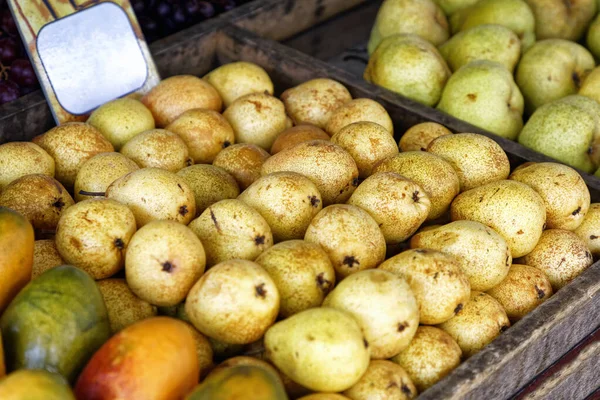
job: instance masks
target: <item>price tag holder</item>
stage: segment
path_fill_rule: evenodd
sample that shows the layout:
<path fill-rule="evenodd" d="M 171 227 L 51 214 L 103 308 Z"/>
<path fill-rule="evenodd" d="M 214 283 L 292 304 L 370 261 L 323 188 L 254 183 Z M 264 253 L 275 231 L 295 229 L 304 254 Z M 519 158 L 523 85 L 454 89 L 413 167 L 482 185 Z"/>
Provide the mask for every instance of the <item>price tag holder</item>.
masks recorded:
<path fill-rule="evenodd" d="M 140 96 L 146 93 L 161 80 L 134 12 L 128 0 L 7 0 L 57 125 L 71 121 L 85 121 L 93 110 L 104 103 L 126 95 Z"/>

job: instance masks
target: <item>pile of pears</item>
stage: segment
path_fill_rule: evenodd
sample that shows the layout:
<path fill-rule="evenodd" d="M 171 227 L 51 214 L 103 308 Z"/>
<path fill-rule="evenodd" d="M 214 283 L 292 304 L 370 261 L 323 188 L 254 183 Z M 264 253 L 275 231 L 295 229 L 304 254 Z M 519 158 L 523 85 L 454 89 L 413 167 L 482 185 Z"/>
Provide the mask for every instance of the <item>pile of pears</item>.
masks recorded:
<path fill-rule="evenodd" d="M 36 236 L 31 281 L 21 292 L 34 293 L 35 284 L 51 280 L 49 274 L 67 274 L 65 264 L 94 279 L 105 303 L 112 337 L 94 354 L 79 356 L 83 371 L 73 383 L 76 398 L 144 398 L 147 388 L 170 388 L 171 392 L 153 398 L 207 398 L 190 394 L 190 381 L 176 381 L 174 372 L 188 367 L 197 393 L 219 387 L 211 377 L 217 370 L 233 372 L 245 365 L 275 373 L 273 396 L 253 395 L 252 399 L 410 399 L 435 384 L 587 269 L 600 254 L 600 204 L 591 204 L 590 192 L 576 169 L 557 163 L 525 163 L 512 169 L 506 154 L 494 140 L 474 133 L 453 133 L 437 123 L 418 123 L 394 140 L 394 125 L 387 111 L 375 100 L 352 97 L 345 85 L 323 77 L 298 84 L 275 97 L 273 83 L 266 70 L 251 62 L 234 62 L 220 66 L 202 78 L 186 75 L 167 77 L 142 97 L 129 96 L 106 103 L 94 111 L 86 122 L 64 123 L 29 141 L 0 144 L 0 206 L 15 210 L 32 224 Z M 18 379 L 13 358 L 7 358 L 8 377 L 0 383 L 0 396 Z M 138 342 L 169 349 L 166 353 L 150 349 L 127 350 Z M 47 289 L 29 302 L 61 294 Z M 185 321 L 190 330 L 166 327 L 175 321 Z M 433 45 L 413 37 L 405 39 L 434 50 Z M 12 331 L 3 348 L 15 348 L 10 341 L 19 336 Z M 27 337 L 38 336 L 34 323 Z M 8 318 L 0 318 L 0 326 L 10 326 Z M 195 351 L 180 354 L 195 342 Z M 507 71 L 492 63 L 489 70 Z M 261 391 L 257 382 L 249 390 Z"/>
<path fill-rule="evenodd" d="M 590 0 L 385 0 L 379 10 L 368 42 L 369 62 L 363 74 L 366 80 L 460 119 L 500 136 L 512 140 L 582 171 L 600 176 L 600 68 L 596 67 L 600 54 L 600 2 Z"/>

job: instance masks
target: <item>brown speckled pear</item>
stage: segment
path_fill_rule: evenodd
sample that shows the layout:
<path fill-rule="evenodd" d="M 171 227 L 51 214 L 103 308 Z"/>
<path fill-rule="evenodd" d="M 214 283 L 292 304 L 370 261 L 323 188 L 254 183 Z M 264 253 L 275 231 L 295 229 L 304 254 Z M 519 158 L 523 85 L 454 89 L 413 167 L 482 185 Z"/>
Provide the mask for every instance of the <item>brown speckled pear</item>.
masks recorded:
<path fill-rule="evenodd" d="M 506 276 L 512 262 L 511 252 L 505 239 L 495 231 L 482 223 L 471 221 L 456 221 L 437 228 L 418 233 L 411 238 L 410 244 L 412 249 L 434 249 L 454 256 L 468 279 L 472 290 L 484 291 L 490 289 L 500 283 Z"/>
<path fill-rule="evenodd" d="M 214 366 L 213 359 L 213 351 L 209 339 L 204 335 L 197 330 L 190 322 L 186 321 L 186 325 L 191 333 L 196 345 L 196 351 L 199 364 L 200 368 L 200 379 L 202 380 L 212 370 Z"/>
<path fill-rule="evenodd" d="M 462 270 L 460 264 L 454 256 L 431 249 L 412 249 L 403 252 L 387 260 L 378 267 L 378 269 L 391 272 L 406 280 L 415 296 L 419 307 L 419 322 L 423 324 L 432 325 L 444 322 L 453 317 L 469 300 L 471 288 L 468 278 Z"/>
<path fill-rule="evenodd" d="M 0 145 L 0 191 L 11 182 L 23 176 L 31 174 L 43 174 L 54 178 L 55 172 L 55 163 L 53 158 L 43 149 L 39 146 L 31 142 L 10 142 Z"/>
<path fill-rule="evenodd" d="M 237 182 L 233 177 L 222 168 L 207 164 L 197 164 L 178 171 L 177 173 L 189 186 L 194 194 L 196 206 L 196 216 L 198 216 L 209 206 L 221 200 L 237 198 L 240 192 Z"/>
<path fill-rule="evenodd" d="M 462 220 L 470 220 L 479 222 L 492 228 L 506 240 L 513 258 L 523 256 L 533 250 L 540 238 L 545 227 L 546 213 L 544 201 L 536 191 L 526 184 L 510 180 L 501 180 L 464 192 L 457 196 L 451 205 L 451 217 L 453 221 Z"/>
<path fill-rule="evenodd" d="M 279 311 L 280 297 L 275 284 L 266 271 L 256 263 L 246 260 L 235 259 L 223 262 L 210 269 L 194 286 L 189 293 L 186 300 L 185 310 L 194 326 L 202 333 L 208 336 L 228 343 L 239 344 L 248 344 L 260 339 L 275 321 Z"/>
<path fill-rule="evenodd" d="M 432 141 L 426 150 L 443 158 L 453 166 L 459 177 L 461 191 L 469 190 L 491 182 L 507 179 L 510 173 L 510 164 L 507 156 L 501 146 L 491 139 L 482 135 L 470 133 L 462 133 L 442 136 Z"/>
<path fill-rule="evenodd" d="M 211 205 L 197 218 L 190 223 L 189 227 L 201 240 L 206 252 L 206 264 L 208 268 L 227 260 L 236 259 L 244 259 L 252 261 L 265 250 L 273 245 L 272 231 L 267 222 L 258 211 L 238 199 L 225 199 Z"/>
<path fill-rule="evenodd" d="M 279 314 L 285 318 L 309 308 L 320 306 L 326 296 L 333 288 L 335 284 L 335 272 L 327 254 L 319 245 L 301 240 L 291 240 L 276 244 L 261 254 L 255 261 L 267 271 L 275 283 L 280 294 L 280 307 Z"/>
<path fill-rule="evenodd" d="M 473 291 L 470 300 L 460 312 L 454 317 L 448 321 L 437 326 L 454 338 L 460 347 L 465 358 L 472 356 L 478 352 L 511 326 L 505 311 L 499 302 L 489 295 L 485 293 L 477 291 Z"/>
<path fill-rule="evenodd" d="M 127 157 L 134 161 L 142 168 L 159 168 L 167 170 L 171 172 L 176 172 L 185 167 L 193 164 L 193 160 L 189 155 L 189 149 L 181 137 L 175 133 L 162 129 L 154 129 L 149 131 L 143 132 L 137 135 L 130 140 L 121 148 L 120 152 Z"/>
<path fill-rule="evenodd" d="M 580 225 L 574 232 L 584 241 L 594 257 L 596 258 L 600 257 L 600 203 L 592 203 L 585 217 Z"/>
<path fill-rule="evenodd" d="M 77 267 L 85 271 L 93 278 L 97 280 L 110 277 L 122 269 L 126 250 L 131 238 L 136 230 L 136 222 L 132 211 L 126 206 L 114 200 L 103 198 L 82 201 L 65 210 L 58 223 L 55 237 L 57 249 L 66 263 Z"/>
<path fill-rule="evenodd" d="M 340 392 L 348 389 L 356 383 L 368 368 L 370 357 L 369 343 L 365 339 L 358 323 L 348 313 L 329 307 L 320 307 L 306 310 L 276 323 L 266 332 L 264 341 L 268 359 L 282 372 L 301 385 L 314 391 L 327 392 Z"/>
<path fill-rule="evenodd" d="M 593 257 L 585 242 L 573 232 L 559 229 L 548 229 L 543 232 L 539 241 L 535 247 L 531 252 L 517 260 L 518 263 L 525 264 L 539 269 L 546 274 L 555 292 L 566 285 L 587 269 L 593 262 Z"/>
<path fill-rule="evenodd" d="M 399 364 L 386 360 L 372 360 L 369 365 L 368 369 L 358 382 L 349 389 L 343 392 L 349 398 L 353 400 L 384 399 L 383 400 L 391 399 L 406 400 L 417 398 L 417 389 L 407 372 Z"/>
<path fill-rule="evenodd" d="M 430 326 L 419 326 L 415 335 L 409 346 L 391 360 L 402 366 L 414 383 L 419 392 L 424 391 L 446 376 L 455 368 L 460 364 L 462 352 L 454 338 L 439 328 Z"/>
<path fill-rule="evenodd" d="M 138 229 L 153 220 L 167 220 L 176 221 L 186 225 L 194 218 L 196 211 L 194 193 L 181 177 L 171 172 L 157 168 L 144 168 L 132 172 L 118 179 L 109 186 L 106 191 L 106 197 L 113 199 L 128 206 L 134 214 Z"/>
<path fill-rule="evenodd" d="M 324 300 L 323 306 L 339 309 L 348 313 L 356 319 L 369 345 L 372 359 L 387 359 L 392 357 L 408 346 L 415 333 L 419 323 L 419 312 L 417 300 L 406 280 L 391 272 L 378 269 L 372 269 L 356 273 L 342 280 Z"/>
<path fill-rule="evenodd" d="M 538 40 L 550 38 L 560 38 L 577 41 L 581 38 L 592 18 L 596 15 L 597 7 L 597 0 L 526 0 L 535 17 L 536 36 Z"/>
<path fill-rule="evenodd" d="M 339 131 L 346 126 L 356 122 L 366 121 L 376 123 L 386 129 L 389 135 L 393 137 L 394 130 L 393 123 L 389 115 L 383 106 L 374 100 L 366 98 L 357 98 L 339 107 L 329 119 L 325 127 L 325 131 L 331 136 L 335 135 Z"/>
<path fill-rule="evenodd" d="M 258 146 L 253 144 L 244 143 L 232 145 L 227 147 L 217 154 L 212 165 L 222 168 L 234 177 L 238 184 L 241 191 L 245 189 L 261 176 L 261 169 L 264 163 L 270 156 L 265 150 Z"/>
<path fill-rule="evenodd" d="M 102 295 L 107 309 L 110 326 L 113 334 L 132 324 L 143 319 L 157 315 L 157 307 L 152 305 L 136 296 L 129 288 L 125 279 L 104 279 L 97 282 L 98 287 Z"/>
<path fill-rule="evenodd" d="M 261 177 L 240 194 L 238 199 L 258 211 L 268 223 L 272 231 L 274 241 L 279 242 L 287 240 L 304 238 L 307 227 L 314 217 L 323 207 L 321 196 L 315 184 L 309 179 L 296 172 L 277 172 Z"/>
<path fill-rule="evenodd" d="M 316 140 L 301 143 L 295 146 L 279 152 L 264 162 L 261 171 L 262 176 L 275 172 L 284 171 L 298 172 L 314 182 L 322 196 L 324 206 L 336 203 L 344 203 L 350 196 L 358 184 L 358 169 L 356 163 L 350 154 L 340 146 L 328 141 Z"/>
<path fill-rule="evenodd" d="M 34 244 L 34 256 L 32 270 L 32 280 L 47 270 L 65 264 L 56 247 L 55 239 L 44 239 L 42 240 L 36 240 Z"/>
<path fill-rule="evenodd" d="M 518 264 L 513 264 L 511 267 L 507 276 L 502 282 L 486 293 L 495 298 L 504 308 L 509 318 L 512 322 L 518 321 L 550 297 L 553 293 L 551 284 L 544 272 L 537 268 L 526 265 Z"/>
<path fill-rule="evenodd" d="M 74 186 L 74 197 L 77 202 L 98 197 L 103 197 L 108 187 L 116 180 L 129 173 L 139 169 L 139 166 L 132 160 L 120 153 L 112 152 L 98 154 L 86 161 L 80 169 L 77 175 Z"/>
<path fill-rule="evenodd" d="M 349 124 L 341 129 L 331 137 L 331 142 L 337 144 L 343 148 L 352 156 L 356 163 L 359 171 L 359 177 L 364 179 L 371 175 L 374 167 L 380 162 L 399 153 L 395 140 L 383 126 L 373 122 L 362 121 Z"/>
<path fill-rule="evenodd" d="M 453 199 L 459 194 L 460 186 L 458 175 L 450 163 L 441 157 L 434 154 L 421 151 L 407 151 L 385 160 L 378 164 L 373 170 L 374 173 L 383 172 L 394 172 L 407 178 L 412 180 L 424 189 L 428 196 L 431 204 L 427 220 L 434 220 L 440 217 L 447 212 Z"/>
<path fill-rule="evenodd" d="M 132 238 L 126 252 L 125 268 L 127 283 L 134 294 L 153 305 L 162 306 L 171 306 L 176 305 L 185 299 L 191 288 L 202 275 L 205 269 L 206 261 L 205 251 L 201 242 L 188 227 L 173 221 L 160 220 L 151 222 L 138 230 Z"/>
<path fill-rule="evenodd" d="M 549 162 L 543 162 L 530 165 L 513 172 L 509 178 L 526 184 L 533 188 L 543 198 L 546 208 L 546 222 L 547 228 L 574 230 L 582 223 L 590 206 L 590 193 L 585 183 L 579 173 L 571 167 L 562 164 Z"/>
<path fill-rule="evenodd" d="M 386 249 L 384 237 L 375 220 L 364 210 L 356 206 L 336 204 L 326 207 L 317 214 L 310 224 L 303 240 L 320 245 L 327 253 L 336 272 L 339 281 L 349 275 L 363 270 L 377 267 L 385 258 Z"/>
<path fill-rule="evenodd" d="M 273 143 L 270 152 L 273 156 L 274 155 L 283 150 L 294 146 L 300 143 L 315 140 L 329 140 L 330 136 L 322 129 L 314 125 L 307 123 L 302 124 L 289 128 L 279 134 Z"/>
<path fill-rule="evenodd" d="M 404 152 L 411 151 L 426 151 L 431 141 L 441 136 L 453 134 L 452 132 L 442 125 L 434 122 L 425 122 L 413 126 L 405 132 L 399 141 L 399 149 Z"/>
<path fill-rule="evenodd" d="M 331 79 L 323 78 L 320 78 L 307 81 L 299 85 L 284 91 L 281 96 L 281 100 L 284 102 L 287 114 L 291 117 L 295 125 L 303 123 L 310 123 L 324 129 L 328 121 L 335 111 L 341 106 L 351 101 L 352 97 L 346 88 L 340 83 Z"/>
<path fill-rule="evenodd" d="M 347 203 L 365 209 L 377 223 L 388 245 L 402 242 L 412 235 L 426 219 L 429 214 L 431 205 L 429 197 L 422 187 L 413 181 L 393 172 L 380 172 L 371 176 L 361 183 Z"/>
<path fill-rule="evenodd" d="M 227 107 L 238 98 L 251 93 L 267 93 L 272 95 L 274 91 L 273 83 L 265 70 L 258 65 L 250 62 L 240 61 L 225 64 L 218 67 L 207 74 L 203 78 L 215 88 L 223 100 L 224 106 Z"/>

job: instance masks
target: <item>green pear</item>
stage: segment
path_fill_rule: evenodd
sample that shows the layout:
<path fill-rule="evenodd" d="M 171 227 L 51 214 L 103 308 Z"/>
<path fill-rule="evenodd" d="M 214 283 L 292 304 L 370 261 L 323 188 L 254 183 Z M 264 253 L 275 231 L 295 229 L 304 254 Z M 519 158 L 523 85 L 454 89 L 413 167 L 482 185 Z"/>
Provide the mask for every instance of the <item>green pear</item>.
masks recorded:
<path fill-rule="evenodd" d="M 598 15 L 592 22 L 589 27 L 586 38 L 587 47 L 596 58 L 600 58 L 600 15 Z"/>
<path fill-rule="evenodd" d="M 501 64 L 493 61 L 479 60 L 465 65 L 453 74 L 446 85 L 437 108 L 451 115 L 503 137 L 515 140 L 523 125 L 522 117 L 523 113 L 523 96 L 514 81 L 512 74 Z"/>
<path fill-rule="evenodd" d="M 535 44 L 524 54 L 517 68 L 516 75 L 516 81 L 522 91 L 525 101 L 526 113 L 531 114 L 539 107 L 550 102 L 576 93 L 585 77 L 595 66 L 595 62 L 590 52 L 579 44 L 563 39 L 546 39 Z"/>
<path fill-rule="evenodd" d="M 364 73 L 364 78 L 371 83 L 378 85 L 429 106 L 435 106 L 439 101 L 443 88 L 451 74 L 450 70 L 435 46 L 415 34 L 398 34 L 387 37 L 383 40 L 371 57 Z"/>
<path fill-rule="evenodd" d="M 521 55 L 521 44 L 517 35 L 512 30 L 500 25 L 487 24 L 483 25 L 478 25 L 458 33 L 438 48 L 440 52 L 447 62 L 451 70 L 455 71 L 472 61 L 479 60 L 487 60 L 499 62 L 505 66 L 509 71 L 513 71 Z"/>
<path fill-rule="evenodd" d="M 572 95 L 545 105 L 537 109 L 530 118 L 517 139 L 523 145 L 571 166 L 592 174 L 597 169 L 600 163 L 600 104 L 593 100 L 581 95 Z"/>
<path fill-rule="evenodd" d="M 480 0 L 471 6 L 460 10 L 451 15 L 450 22 L 453 34 L 478 25 L 489 24 L 495 24 L 502 25 L 512 30 L 521 40 L 523 52 L 535 43 L 535 19 L 532 11 L 525 1 L 521 0 Z"/>
<path fill-rule="evenodd" d="M 560 38 L 574 41 L 578 41 L 582 36 L 591 20 L 596 15 L 597 5 L 597 0 L 525 0 L 535 15 L 536 35 L 539 40 L 553 38 Z"/>
<path fill-rule="evenodd" d="M 595 100 L 600 103 L 600 67 L 597 67 L 590 72 L 584 80 L 579 90 L 578 94 L 588 97 Z"/>
<path fill-rule="evenodd" d="M 480 0 L 434 0 L 437 5 L 442 9 L 447 16 L 450 16 L 459 10 L 467 8 L 473 5 Z"/>
<path fill-rule="evenodd" d="M 383 39 L 389 36 L 400 33 L 415 34 L 430 42 L 436 46 L 441 44 L 447 40 L 449 36 L 449 28 L 447 19 L 443 12 L 437 4 L 431 0 L 385 0 L 379 9 L 370 37 L 368 44 L 368 51 L 371 55 Z"/>

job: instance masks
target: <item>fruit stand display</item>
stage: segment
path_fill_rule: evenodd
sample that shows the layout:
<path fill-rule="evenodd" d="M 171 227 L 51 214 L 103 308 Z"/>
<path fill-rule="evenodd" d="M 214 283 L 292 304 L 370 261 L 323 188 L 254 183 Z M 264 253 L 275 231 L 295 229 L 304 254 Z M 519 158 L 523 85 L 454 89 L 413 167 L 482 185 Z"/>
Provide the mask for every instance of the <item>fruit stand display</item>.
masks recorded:
<path fill-rule="evenodd" d="M 114 161 L 124 172 L 134 171 L 106 189 L 86 185 L 77 181 L 83 171 L 64 169 L 73 160 L 55 153 L 64 170 L 55 176 L 64 185 L 77 188 L 70 194 L 40 175 L 27 184 L 50 188 L 58 214 L 36 219 L 36 240 L 40 233 L 63 243 L 58 259 L 70 252 L 73 261 L 80 243 L 67 240 L 68 233 L 83 229 L 77 222 L 97 212 L 79 200 L 96 197 L 112 199 L 110 214 L 128 240 L 125 276 L 132 292 L 118 294 L 118 284 L 110 285 L 108 277 L 123 277 L 122 267 L 103 271 L 85 266 L 94 279 L 104 279 L 98 286 L 108 305 L 108 296 L 132 296 L 135 307 L 135 319 L 143 320 L 125 328 L 128 333 L 109 336 L 124 326 L 108 326 L 93 288 L 81 293 L 69 292 L 74 314 L 80 311 L 69 334 L 78 339 L 77 346 L 90 350 L 103 347 L 92 356 L 63 349 L 69 362 L 56 367 L 73 385 L 77 399 L 120 390 L 113 382 L 98 377 L 110 373 L 109 360 L 119 364 L 121 348 L 134 348 L 128 360 L 147 364 L 147 370 L 161 378 L 144 387 L 128 386 L 141 395 L 162 390 L 181 396 L 196 386 L 198 374 L 213 361 L 201 359 L 211 347 L 216 361 L 229 358 L 188 399 L 211 398 L 238 390 L 259 390 L 265 398 L 286 399 L 283 386 L 291 399 L 313 392 L 343 392 L 346 398 L 329 394 L 305 399 L 365 399 L 372 379 L 381 392 L 383 383 L 377 374 L 393 373 L 396 381 L 386 382 L 385 389 L 397 390 L 397 398 L 414 398 L 418 390 L 420 399 L 509 398 L 595 330 L 600 320 L 600 262 L 592 263 L 592 255 L 584 244 L 576 257 L 584 257 L 576 274 L 568 278 L 549 272 L 548 278 L 524 267 L 515 272 L 536 282 L 534 298 L 527 300 L 536 308 L 532 312 L 514 311 L 508 315 L 496 299 L 511 297 L 503 293 L 497 282 L 504 280 L 511 261 L 546 266 L 545 251 L 549 259 L 572 263 L 566 252 L 556 254 L 537 246 L 545 240 L 551 243 L 555 235 L 569 237 L 566 242 L 581 247 L 584 242 L 571 232 L 546 228 L 546 223 L 561 224 L 547 218 L 540 189 L 527 172 L 547 168 L 576 179 L 568 185 L 571 200 L 580 205 L 566 218 L 577 219 L 590 202 L 600 202 L 600 179 L 553 162 L 551 158 L 364 81 L 358 76 L 273 40 L 288 40 L 288 43 L 310 53 L 302 36 L 289 37 L 349 7 L 364 2 L 257 0 L 155 42 L 150 47 L 163 79 L 184 73 L 205 78 L 220 89 L 236 90 L 219 78 L 218 67 L 245 60 L 263 68 L 268 77 L 258 72 L 239 71 L 263 77 L 262 84 L 272 80 L 274 97 L 259 92 L 243 102 L 227 97 L 224 91 L 205 100 L 206 108 L 227 109 L 224 115 L 236 132 L 236 142 L 255 143 L 258 146 L 234 145 L 231 128 L 218 127 L 220 147 L 208 154 L 191 152 L 176 135 L 164 132 L 139 135 L 123 144 L 114 140 L 99 140 L 104 153 L 114 149 L 127 157 Z M 470 288 L 477 290 L 449 311 L 457 316 L 449 320 L 445 317 L 438 321 L 436 309 L 425 310 L 421 304 L 421 323 L 437 324 L 457 341 L 469 321 L 457 317 L 477 313 L 477 318 L 493 321 L 494 333 L 487 333 L 485 344 L 469 344 L 469 337 L 441 351 L 445 354 L 451 349 L 465 359 L 453 371 L 433 385 L 413 377 L 386 360 L 399 353 L 388 343 L 364 339 L 378 336 L 377 323 L 392 318 L 379 310 L 369 317 L 354 309 L 348 296 L 361 287 L 368 303 L 376 289 L 385 291 L 387 279 L 400 289 L 390 306 L 403 320 L 393 322 L 395 344 L 405 350 L 420 320 L 409 286 L 394 274 L 409 262 L 398 255 L 454 265 L 451 258 L 443 262 L 434 257 L 451 257 L 440 251 L 449 251 L 459 259 L 467 253 L 451 249 L 438 237 L 461 236 L 460 231 L 479 232 L 486 254 L 472 256 L 460 268 L 468 268 L 468 261 L 483 265 L 496 259 L 504 272 L 499 275 L 469 275 Z M 319 288 L 327 294 L 332 280 L 338 281 L 326 299 L 325 306 L 299 312 L 283 294 L 288 287 L 271 263 L 282 263 L 283 253 L 293 253 L 295 246 L 275 243 L 299 237 L 290 231 L 295 224 L 280 222 L 264 211 L 269 208 L 258 194 L 282 183 L 277 179 L 303 182 L 298 189 L 313 214 L 304 217 L 307 242 L 320 244 L 326 253 L 316 245 L 311 259 Z M 0 106 L 0 143 L 32 139 L 54 126 L 44 99 L 39 92 Z M 76 268 L 58 267 L 39 276 L 21 292 L 2 318 L 3 329 L 33 324 L 20 316 L 29 310 L 28 301 L 51 293 L 58 280 L 87 287 L 93 280 Z M 372 107 L 381 125 L 358 121 L 361 129 L 371 129 L 381 145 L 365 154 L 352 138 L 352 129 L 338 130 L 344 126 L 352 107 L 348 106 L 349 114 L 340 113 L 335 121 L 318 115 L 307 116 L 305 107 L 317 104 L 319 112 L 326 112 L 328 104 L 362 104 L 360 107 Z M 205 264 L 207 269 L 198 285 L 196 279 L 182 276 L 175 290 L 159 290 L 144 275 L 144 261 L 165 251 L 161 246 L 204 247 L 204 252 L 184 250 L 189 258 L 176 266 L 175 262 L 161 262 L 160 271 L 170 274 L 178 268 L 198 278 L 204 271 L 192 271 L 192 265 Z M 344 338 L 345 349 L 336 355 L 343 358 L 344 373 L 340 377 L 321 371 L 327 379 L 321 379 L 318 372 L 299 370 L 295 366 L 307 361 L 299 353 L 334 332 Z M 435 134 L 423 146 L 441 135 L 427 149 L 426 163 L 416 170 L 434 169 L 424 174 L 383 160 L 398 153 L 397 143 L 408 158 L 410 145 L 407 130 L 434 120 L 451 130 Z M 225 199 L 201 212 L 199 197 L 187 189 L 185 167 L 193 163 L 221 166 L 232 175 L 224 174 L 212 190 Z M 378 218 L 395 218 L 378 209 L 378 187 L 396 187 L 410 195 L 410 208 L 403 209 L 412 218 L 410 224 L 403 219 L 384 231 Z M 180 118 L 162 101 L 159 89 L 143 100 L 152 111 L 157 127 L 166 127 L 186 138 L 187 126 L 199 117 L 190 111 Z M 309 142 L 278 151 L 274 135 L 308 117 L 321 128 L 301 132 L 314 139 L 326 131 L 333 142 Z M 246 114 L 272 109 L 264 123 L 278 127 L 265 139 L 242 127 L 251 126 Z M 159 211 L 147 211 L 132 204 L 153 202 L 152 188 L 146 193 L 145 180 L 158 180 L 181 190 L 165 190 L 157 201 Z M 202 307 L 220 290 L 232 297 L 235 292 L 241 308 L 220 316 L 217 305 Z M 247 345 L 238 347 L 212 341 L 196 333 L 195 342 L 175 319 L 145 318 L 159 313 L 183 319 L 184 313 L 199 331 L 220 341 Z M 157 346 L 167 362 L 177 362 L 183 373 L 165 372 L 158 358 L 148 359 L 143 346 Z M 504 209 L 509 203 L 522 226 L 519 232 L 510 233 L 494 220 L 509 218 Z M 338 235 L 365 245 L 353 245 L 360 255 L 347 255 L 328 242 Z M 153 148 L 148 138 L 156 135 L 169 149 L 168 156 L 151 161 Z M 0 204 L 18 204 L 19 183 L 0 193 Z M 452 141 L 460 141 L 470 146 L 476 158 L 469 163 L 467 155 L 453 155 Z M 477 171 L 484 158 L 498 167 L 490 171 L 458 176 L 453 168 Z M 51 150 L 60 144 L 60 129 L 53 132 L 56 139 L 37 137 L 33 142 Z M 438 185 L 435 203 L 447 202 L 426 225 L 440 224 L 417 231 L 427 218 L 433 215 L 433 194 Z M 179 77 L 162 87 L 204 85 L 188 77 Z M 247 293 L 227 279 L 260 282 Z M 335 93 L 322 96 L 325 103 L 305 101 L 304 92 Z M 10 368 L 26 361 L 15 356 L 21 347 L 4 349 L 10 353 Z M 172 341 L 155 341 L 149 330 L 170 337 L 182 346 L 173 348 Z M 26 346 L 26 341 L 8 329 L 8 342 Z M 446 335 L 438 329 L 419 328 L 419 335 Z M 392 359 L 413 373 L 404 353 Z M 356 227 L 335 226 L 337 218 L 355 221 Z M 90 165 L 88 176 L 112 174 Z M 335 178 L 322 178 L 323 169 L 315 168 L 321 161 Z M 363 326 L 339 310 L 361 315 Z M 255 261 L 227 261 L 231 250 L 241 258 Z M 417 183 L 390 172 L 400 168 Z M 237 234 L 237 242 L 227 243 L 228 229 Z M 286 377 L 258 359 L 269 359 Z M 375 100 L 386 110 L 383 113 L 365 99 Z M 593 389 L 594 382 L 581 381 L 579 387 Z M 226 355 L 243 354 L 246 359 L 234 361 Z M 31 205 L 44 196 L 29 193 Z M 45 382 L 64 391 L 64 382 Z M 31 233 L 23 229 L 23 242 L 31 240 Z M 431 182 L 432 177 L 447 174 L 447 179 Z M 241 214 L 245 224 L 229 221 Z M 446 169 L 450 164 L 434 153 L 458 163 Z M 58 307 L 50 297 L 44 307 Z M 452 223 L 446 212 L 452 200 Z M 286 171 L 301 171 L 313 180 Z M 126 244 L 120 239 L 113 244 L 122 249 Z M 131 204 L 133 213 L 119 203 Z M 592 235 L 600 229 L 591 223 Z M 79 260 L 84 266 L 96 260 Z M 252 315 L 250 326 L 243 314 Z M 428 185 L 427 196 L 419 185 Z M 79 330 L 95 332 L 82 336 Z M 246 160 L 243 168 L 235 160 Z M 99 114 L 94 125 L 101 127 Z M 392 295 L 380 295 L 387 302 Z M 273 325 L 278 312 L 281 320 Z M 480 135 L 450 133 L 474 132 Z M 310 391 L 296 384 L 301 381 Z M 128 375 L 122 372 L 123 385 Z M 186 298 L 185 306 L 176 305 Z"/>

